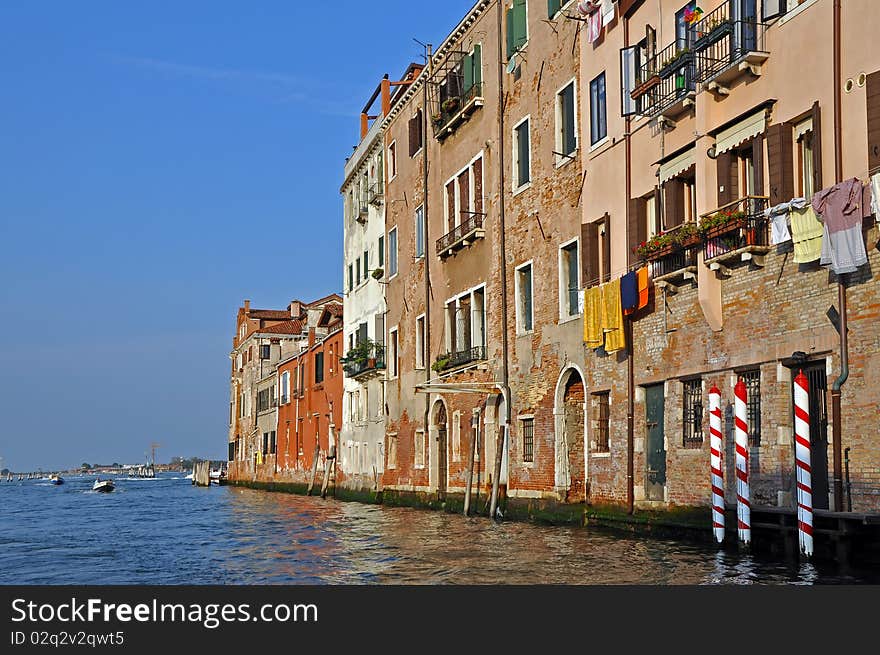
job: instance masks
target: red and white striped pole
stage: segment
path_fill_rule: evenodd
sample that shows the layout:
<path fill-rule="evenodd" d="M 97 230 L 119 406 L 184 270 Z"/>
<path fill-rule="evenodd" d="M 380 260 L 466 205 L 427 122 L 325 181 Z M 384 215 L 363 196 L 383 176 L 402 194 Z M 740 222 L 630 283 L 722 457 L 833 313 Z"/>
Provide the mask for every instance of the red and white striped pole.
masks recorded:
<path fill-rule="evenodd" d="M 721 399 L 721 392 L 714 384 L 709 392 L 709 419 L 710 441 L 710 457 L 712 500 L 712 522 L 714 535 L 719 544 L 723 542 L 725 530 L 725 521 L 724 492 L 722 458 L 722 451 L 723 445 L 721 428 L 722 422 L 720 405 Z"/>
<path fill-rule="evenodd" d="M 801 552 L 809 556 L 813 555 L 813 518 L 811 472 L 811 450 L 809 414 L 808 380 L 801 370 L 795 379 L 794 393 L 795 451 L 797 490 L 798 524 L 799 543 Z"/>
<path fill-rule="evenodd" d="M 748 465 L 749 461 L 748 440 L 747 393 L 745 384 L 740 378 L 735 385 L 735 447 L 736 455 L 735 459 L 736 469 L 738 531 L 739 539 L 746 545 L 751 544 L 750 496 Z"/>

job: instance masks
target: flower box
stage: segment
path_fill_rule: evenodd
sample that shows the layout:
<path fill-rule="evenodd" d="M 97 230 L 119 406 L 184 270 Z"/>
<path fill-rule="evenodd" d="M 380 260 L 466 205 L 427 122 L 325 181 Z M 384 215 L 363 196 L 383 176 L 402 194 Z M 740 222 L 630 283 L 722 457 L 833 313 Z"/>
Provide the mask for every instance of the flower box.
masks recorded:
<path fill-rule="evenodd" d="M 631 98 L 634 100 L 647 93 L 652 89 L 661 83 L 661 78 L 659 74 L 655 74 L 634 88 L 631 92 Z"/>

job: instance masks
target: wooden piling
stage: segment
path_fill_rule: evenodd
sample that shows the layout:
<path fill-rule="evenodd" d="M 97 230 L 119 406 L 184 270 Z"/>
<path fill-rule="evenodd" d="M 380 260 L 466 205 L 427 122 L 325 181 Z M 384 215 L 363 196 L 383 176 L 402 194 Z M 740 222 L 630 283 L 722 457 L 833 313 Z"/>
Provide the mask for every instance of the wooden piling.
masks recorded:
<path fill-rule="evenodd" d="M 475 420 L 473 424 L 473 428 L 471 434 L 471 445 L 468 460 L 467 478 L 464 502 L 463 513 L 467 517 L 469 514 L 471 501 L 476 445 L 478 439 L 479 429 L 479 414 L 475 414 Z"/>
<path fill-rule="evenodd" d="M 321 498 L 326 498 L 327 491 L 329 486 L 331 475 L 331 470 L 335 473 L 335 444 L 331 442 L 329 453 L 326 458 L 325 463 L 325 468 L 321 491 Z"/>
<path fill-rule="evenodd" d="M 318 464 L 318 459 L 320 451 L 320 447 L 318 442 L 316 438 L 315 450 L 313 456 L 313 460 L 312 473 L 309 485 L 307 491 L 307 496 L 311 496 L 316 481 Z"/>

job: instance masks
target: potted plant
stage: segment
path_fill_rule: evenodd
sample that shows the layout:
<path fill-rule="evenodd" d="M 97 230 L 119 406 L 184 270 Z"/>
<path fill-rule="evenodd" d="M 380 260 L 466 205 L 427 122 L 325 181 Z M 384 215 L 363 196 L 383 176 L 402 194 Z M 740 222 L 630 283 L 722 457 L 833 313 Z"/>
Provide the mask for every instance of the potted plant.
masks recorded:
<path fill-rule="evenodd" d="M 434 363 L 432 364 L 431 369 L 436 372 L 441 372 L 449 365 L 450 357 L 448 353 L 438 355 Z"/>
<path fill-rule="evenodd" d="M 634 249 L 636 254 L 646 260 L 652 260 L 660 258 L 671 252 L 674 245 L 673 236 L 671 232 L 660 232 L 638 246 Z"/>
<path fill-rule="evenodd" d="M 703 218 L 700 223 L 699 230 L 703 238 L 711 238 L 742 227 L 746 218 L 746 214 L 743 210 L 732 208 L 722 210 Z"/>
<path fill-rule="evenodd" d="M 372 271 L 372 275 L 373 279 L 380 280 L 384 274 L 384 272 L 383 268 L 377 268 Z"/>
<path fill-rule="evenodd" d="M 441 105 L 442 110 L 447 113 L 452 113 L 458 106 L 459 100 L 455 97 L 450 97 L 443 101 Z"/>
<path fill-rule="evenodd" d="M 659 76 L 662 78 L 668 77 L 677 69 L 683 66 L 690 58 L 690 48 L 682 48 L 663 62 L 659 71 Z"/>
<path fill-rule="evenodd" d="M 439 127 L 442 124 L 443 120 L 442 114 L 438 113 L 432 115 L 431 119 L 432 123 L 435 127 Z"/>
<path fill-rule="evenodd" d="M 694 44 L 694 49 L 702 49 L 716 42 L 729 32 L 732 24 L 729 19 L 723 19 L 716 17 L 712 17 L 700 24 L 696 31 L 696 40 Z"/>
<path fill-rule="evenodd" d="M 698 227 L 695 223 L 689 221 L 679 226 L 675 231 L 674 238 L 676 243 L 682 247 L 689 247 L 700 243 L 701 237 Z"/>

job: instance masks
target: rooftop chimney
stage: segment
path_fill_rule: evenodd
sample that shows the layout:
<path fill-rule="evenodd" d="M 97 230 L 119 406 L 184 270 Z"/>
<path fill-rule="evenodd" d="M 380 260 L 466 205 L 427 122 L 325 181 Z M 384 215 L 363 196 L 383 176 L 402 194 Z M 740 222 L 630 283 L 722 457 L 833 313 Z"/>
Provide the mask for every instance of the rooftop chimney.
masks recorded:
<path fill-rule="evenodd" d="M 244 308 L 245 312 L 249 312 L 250 308 L 250 301 L 251 300 L 248 299 L 244 300 Z"/>
<path fill-rule="evenodd" d="M 301 314 L 302 310 L 301 306 L 301 302 L 297 300 L 293 300 L 289 306 L 290 314 L 292 318 L 298 318 Z"/>

